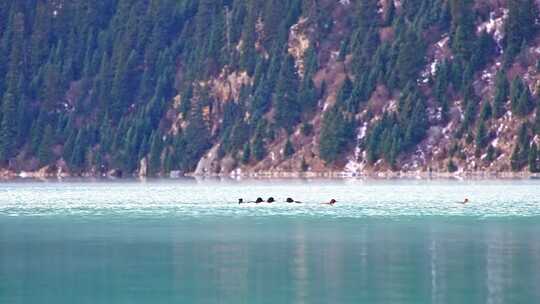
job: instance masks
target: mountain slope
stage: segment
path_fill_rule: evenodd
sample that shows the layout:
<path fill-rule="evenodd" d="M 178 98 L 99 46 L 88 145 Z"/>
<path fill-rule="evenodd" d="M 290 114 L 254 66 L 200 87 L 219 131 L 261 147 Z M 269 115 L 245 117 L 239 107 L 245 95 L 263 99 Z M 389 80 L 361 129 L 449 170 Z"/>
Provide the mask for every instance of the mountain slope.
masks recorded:
<path fill-rule="evenodd" d="M 94 175 L 245 174 L 287 172 L 345 172 L 352 174 L 398 171 L 403 172 L 540 171 L 538 148 L 540 141 L 540 65 L 539 4 L 533 0 L 460 0 L 358 1 L 302 0 L 181 0 L 146 1 L 142 0 L 88 1 L 47 0 L 0 3 L 0 95 L 3 101 L 0 116 L 0 166 L 5 174 L 24 171 Z"/>

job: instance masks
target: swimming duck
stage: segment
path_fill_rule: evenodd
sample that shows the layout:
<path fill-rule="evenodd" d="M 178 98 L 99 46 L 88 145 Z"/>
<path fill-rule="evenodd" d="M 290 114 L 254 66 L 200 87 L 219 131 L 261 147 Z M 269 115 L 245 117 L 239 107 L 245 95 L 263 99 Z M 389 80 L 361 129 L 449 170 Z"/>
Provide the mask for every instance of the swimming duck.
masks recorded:
<path fill-rule="evenodd" d="M 330 205 L 334 205 L 337 201 L 335 199 L 331 199 L 329 202 L 325 203 L 322 204 Z"/>
<path fill-rule="evenodd" d="M 289 203 L 295 203 L 299 204 L 303 202 L 297 201 L 296 201 L 293 199 L 289 197 L 289 198 L 286 199 L 286 202 Z"/>

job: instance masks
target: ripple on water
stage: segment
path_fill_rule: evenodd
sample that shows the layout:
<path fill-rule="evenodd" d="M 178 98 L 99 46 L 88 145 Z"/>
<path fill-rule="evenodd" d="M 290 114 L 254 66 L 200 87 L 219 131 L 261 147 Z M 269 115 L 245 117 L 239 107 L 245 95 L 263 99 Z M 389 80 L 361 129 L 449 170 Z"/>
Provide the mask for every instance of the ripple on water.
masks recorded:
<path fill-rule="evenodd" d="M 387 182 L 331 183 L 301 183 L 297 184 L 261 183 L 252 184 L 210 183 L 190 184 L 169 182 L 159 183 L 16 183 L 0 184 L 0 215 L 11 216 L 48 216 L 61 215 L 92 216 L 181 217 L 186 218 L 217 217 L 273 217 L 374 218 L 462 217 L 482 218 L 507 217 L 540 217 L 540 181 L 447 182 L 391 181 Z M 280 202 L 286 197 L 298 198 L 306 203 L 300 204 L 275 203 L 271 204 L 250 204 L 240 205 L 236 203 L 238 197 L 253 199 L 260 196 L 265 197 L 273 196 Z M 335 206 L 320 205 L 331 198 L 336 198 L 339 203 Z M 459 204 L 465 195 L 472 200 L 468 205 Z"/>

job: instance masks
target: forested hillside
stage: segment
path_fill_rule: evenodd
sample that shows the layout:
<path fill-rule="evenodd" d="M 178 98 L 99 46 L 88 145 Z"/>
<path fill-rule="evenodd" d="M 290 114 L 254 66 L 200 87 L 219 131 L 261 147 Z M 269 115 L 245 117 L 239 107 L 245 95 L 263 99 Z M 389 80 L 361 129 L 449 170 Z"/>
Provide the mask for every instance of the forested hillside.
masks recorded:
<path fill-rule="evenodd" d="M 530 0 L 153 0 L 10 0 L 0 2 L 0 166 L 3 175 L 26 171 L 46 174 L 97 175 L 175 175 L 184 173 L 213 174 L 243 174 L 261 172 L 318 172 L 341 171 L 353 174 L 390 171 L 489 172 L 540 171 L 540 72 L 539 2 Z"/>

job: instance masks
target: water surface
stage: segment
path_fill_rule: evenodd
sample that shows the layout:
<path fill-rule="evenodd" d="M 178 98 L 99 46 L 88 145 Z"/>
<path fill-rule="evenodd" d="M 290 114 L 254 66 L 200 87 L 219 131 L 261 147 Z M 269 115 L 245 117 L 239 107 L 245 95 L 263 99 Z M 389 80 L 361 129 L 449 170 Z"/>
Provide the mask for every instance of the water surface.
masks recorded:
<path fill-rule="evenodd" d="M 13 182 L 0 184 L 0 303 L 389 303 L 540 303 L 540 200 L 540 181 L 399 181 L 283 181 L 215 182 L 177 181 L 155 182 Z M 271 196 L 282 202 L 288 195 L 304 202 L 300 204 L 237 205 L 237 198 L 252 199 Z M 340 202 L 334 207 L 319 204 L 333 197 Z M 470 205 L 458 204 L 465 196 L 472 200 Z"/>

